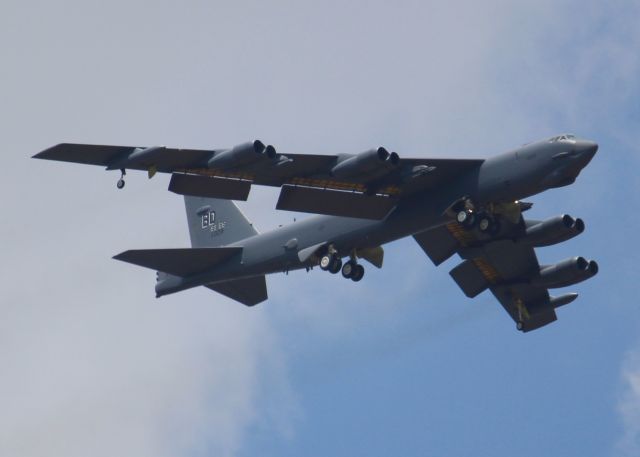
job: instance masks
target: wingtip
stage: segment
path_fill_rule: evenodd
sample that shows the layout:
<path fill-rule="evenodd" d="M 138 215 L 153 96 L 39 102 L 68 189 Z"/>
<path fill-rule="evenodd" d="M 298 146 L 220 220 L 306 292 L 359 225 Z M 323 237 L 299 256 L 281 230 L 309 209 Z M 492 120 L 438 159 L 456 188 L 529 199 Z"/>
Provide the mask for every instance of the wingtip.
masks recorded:
<path fill-rule="evenodd" d="M 124 251 L 113 256 L 112 259 L 122 261 L 126 261 L 126 258 L 128 254 L 130 251 L 128 250 L 126 251 Z"/>
<path fill-rule="evenodd" d="M 65 145 L 65 143 L 59 143 L 43 150 L 32 156 L 31 157 L 31 158 L 38 159 L 51 159 L 54 157 L 51 157 L 53 151 L 54 151 Z"/>

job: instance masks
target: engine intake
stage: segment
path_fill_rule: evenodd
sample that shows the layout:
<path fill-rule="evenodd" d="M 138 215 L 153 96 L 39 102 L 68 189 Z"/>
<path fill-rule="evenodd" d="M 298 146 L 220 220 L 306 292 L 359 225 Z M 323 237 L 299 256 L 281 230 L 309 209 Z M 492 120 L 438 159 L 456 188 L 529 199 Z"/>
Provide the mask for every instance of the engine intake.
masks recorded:
<path fill-rule="evenodd" d="M 397 153 L 393 152 L 389 153 L 384 147 L 380 147 L 352 156 L 348 157 L 338 162 L 331 170 L 331 175 L 340 179 L 345 179 L 358 178 L 367 181 L 382 177 L 388 173 L 399 164 L 400 159 Z"/>
<path fill-rule="evenodd" d="M 527 227 L 524 236 L 517 241 L 528 244 L 534 247 L 541 247 L 553 245 L 570 239 L 582 233 L 585 229 L 585 225 L 582 219 L 576 219 L 566 214 L 551 218 L 541 222 L 537 222 Z"/>
<path fill-rule="evenodd" d="M 244 167 L 262 161 L 275 159 L 276 155 L 276 151 L 274 147 L 270 145 L 266 146 L 259 139 L 255 141 L 241 144 L 230 149 L 214 152 L 213 156 L 207 161 L 207 167 L 215 169 L 232 169 Z"/>
<path fill-rule="evenodd" d="M 532 284 L 550 288 L 559 288 L 579 283 L 596 275 L 598 271 L 598 265 L 594 260 L 589 261 L 582 257 L 573 257 L 560 262 L 556 264 L 544 266 L 540 268 L 539 275 L 530 280 Z"/>

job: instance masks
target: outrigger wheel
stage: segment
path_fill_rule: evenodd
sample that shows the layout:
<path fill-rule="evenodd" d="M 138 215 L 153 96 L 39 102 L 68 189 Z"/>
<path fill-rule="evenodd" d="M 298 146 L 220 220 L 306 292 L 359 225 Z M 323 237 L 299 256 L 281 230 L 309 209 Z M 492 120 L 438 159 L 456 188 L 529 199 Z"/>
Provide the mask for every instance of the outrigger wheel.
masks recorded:
<path fill-rule="evenodd" d="M 519 331 L 523 331 L 524 327 L 524 323 L 522 321 L 518 321 L 516 325 L 517 330 Z"/>
<path fill-rule="evenodd" d="M 126 174 L 126 173 L 125 169 L 121 169 L 121 176 L 119 180 L 117 182 L 117 188 L 120 189 L 124 188 L 125 184 L 124 177 Z"/>

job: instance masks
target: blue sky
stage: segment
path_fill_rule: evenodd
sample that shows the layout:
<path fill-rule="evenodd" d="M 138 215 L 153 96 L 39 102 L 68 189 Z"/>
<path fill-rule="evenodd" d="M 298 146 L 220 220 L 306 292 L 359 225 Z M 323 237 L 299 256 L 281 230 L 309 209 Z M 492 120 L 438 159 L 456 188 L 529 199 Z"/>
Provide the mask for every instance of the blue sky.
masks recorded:
<path fill-rule="evenodd" d="M 6 1 L 0 21 L 2 71 L 0 122 L 6 159 L 0 230 L 5 260 L 0 282 L 0 455 L 246 456 L 253 455 L 536 455 L 635 456 L 640 452 L 640 346 L 636 288 L 639 272 L 635 242 L 640 132 L 640 59 L 639 4 L 565 1 L 509 2 L 315 2 L 93 2 L 65 0 L 59 3 Z M 469 301 L 447 275 L 456 259 L 436 268 L 411 239 L 387 245 L 384 269 L 368 268 L 363 282 L 354 284 L 318 271 L 269 277 L 270 301 L 250 310 L 202 288 L 155 300 L 153 272 L 113 262 L 109 257 L 125 249 L 188 246 L 182 200 L 166 192 L 167 178 L 132 173 L 123 192 L 115 191 L 116 176 L 95 168 L 32 161 L 30 155 L 61 141 L 198 147 L 227 146 L 258 137 L 285 152 L 329 153 L 356 152 L 381 144 L 406 157 L 485 157 L 566 130 L 598 141 L 601 150 L 574 185 L 533 197 L 531 217 L 542 218 L 566 212 L 586 220 L 586 233 L 564 244 L 540 250 L 540 261 L 548 263 L 578 254 L 599 261 L 599 276 L 572 288 L 581 298 L 558 311 L 559 322 L 523 336 L 489 293 Z M 276 191 L 255 189 L 242 207 L 262 231 L 292 220 L 293 214 L 274 211 Z"/>

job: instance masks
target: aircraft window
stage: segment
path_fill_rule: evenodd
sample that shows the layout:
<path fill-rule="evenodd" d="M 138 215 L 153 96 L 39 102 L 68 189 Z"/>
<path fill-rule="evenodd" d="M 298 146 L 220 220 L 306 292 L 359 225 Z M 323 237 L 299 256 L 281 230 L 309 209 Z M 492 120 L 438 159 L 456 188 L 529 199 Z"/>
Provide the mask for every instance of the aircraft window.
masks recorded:
<path fill-rule="evenodd" d="M 565 134 L 567 135 L 562 135 L 554 137 L 549 140 L 551 142 L 557 142 L 561 141 L 570 142 L 574 143 L 576 139 L 575 135 L 571 134 Z"/>

